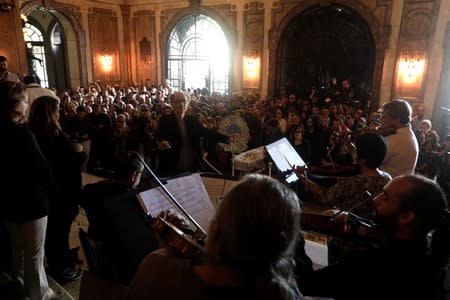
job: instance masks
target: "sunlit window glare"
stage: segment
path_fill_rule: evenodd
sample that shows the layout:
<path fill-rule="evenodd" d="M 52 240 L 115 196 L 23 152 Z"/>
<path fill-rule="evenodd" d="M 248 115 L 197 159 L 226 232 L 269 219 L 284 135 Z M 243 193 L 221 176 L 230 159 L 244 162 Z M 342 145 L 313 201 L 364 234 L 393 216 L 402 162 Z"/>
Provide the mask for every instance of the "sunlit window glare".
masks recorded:
<path fill-rule="evenodd" d="M 174 88 L 179 89 L 186 88 L 199 88 L 208 87 L 211 92 L 225 93 L 228 89 L 229 55 L 229 47 L 224 32 L 214 20 L 204 15 L 195 16 L 187 16 L 180 21 L 171 32 L 168 45 L 168 74 Z"/>
<path fill-rule="evenodd" d="M 41 32 L 38 28 L 33 25 L 29 23 L 25 23 L 23 30 L 24 38 L 27 47 L 28 55 L 28 59 L 30 63 L 32 70 L 29 71 L 34 73 L 35 76 L 39 77 L 41 86 L 44 87 L 49 87 L 49 84 L 46 66 L 46 58 L 44 46 L 43 36 Z"/>

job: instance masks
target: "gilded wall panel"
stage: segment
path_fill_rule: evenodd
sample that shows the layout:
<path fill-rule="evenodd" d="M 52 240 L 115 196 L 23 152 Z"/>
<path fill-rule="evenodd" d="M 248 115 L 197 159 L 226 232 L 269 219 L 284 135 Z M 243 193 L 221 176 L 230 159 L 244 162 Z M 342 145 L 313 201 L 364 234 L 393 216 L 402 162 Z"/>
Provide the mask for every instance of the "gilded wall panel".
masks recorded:
<path fill-rule="evenodd" d="M 3 42 L 0 47 L 0 55 L 6 56 L 8 61 L 8 70 L 15 73 L 20 76 L 28 73 L 26 61 L 25 46 L 22 33 L 21 27 L 21 23 L 20 18 L 17 12 L 13 9 L 12 11 L 0 12 L 1 16 L 0 21 L 0 28 L 8 30 L 0 30 L 0 37 Z"/>
<path fill-rule="evenodd" d="M 394 77 L 393 92 L 394 97 L 405 98 L 412 102 L 423 103 L 424 85 L 427 74 L 427 69 L 428 61 L 431 49 L 431 40 L 435 32 L 439 6 L 439 0 L 406 0 L 403 13 L 397 50 L 397 58 L 396 73 Z"/>
<path fill-rule="evenodd" d="M 115 83 L 121 81 L 119 58 L 119 48 L 118 19 L 114 11 L 103 9 L 94 8 L 89 10 L 88 20 L 89 26 L 90 43 L 92 56 L 93 77 L 95 81 L 99 80 L 101 81 Z"/>
<path fill-rule="evenodd" d="M 146 10 L 144 11 L 138 11 L 134 13 L 133 24 L 134 40 L 136 44 L 134 48 L 135 52 L 134 54 L 136 66 L 137 81 L 148 85 L 157 79 L 156 72 L 157 57 L 156 55 L 156 34 L 155 23 L 156 19 L 154 11 Z"/>

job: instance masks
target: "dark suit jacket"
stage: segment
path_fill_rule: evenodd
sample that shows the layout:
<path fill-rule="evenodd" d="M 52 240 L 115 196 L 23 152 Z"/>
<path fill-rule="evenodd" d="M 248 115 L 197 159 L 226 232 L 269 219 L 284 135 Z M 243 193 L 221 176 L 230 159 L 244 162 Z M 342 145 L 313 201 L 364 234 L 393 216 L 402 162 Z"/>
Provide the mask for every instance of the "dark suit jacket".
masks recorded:
<path fill-rule="evenodd" d="M 157 172 L 160 176 L 172 176 L 178 174 L 177 165 L 180 157 L 181 145 L 181 138 L 180 129 L 176 117 L 173 115 L 163 115 L 159 121 L 156 137 L 158 141 L 167 140 L 171 146 L 171 148 L 159 152 L 159 164 Z M 202 169 L 202 152 L 201 137 L 206 138 L 210 141 L 228 143 L 228 137 L 217 132 L 204 127 L 195 116 L 185 116 L 184 121 L 186 126 L 186 130 L 192 149 L 194 155 L 193 160 L 193 170 L 183 170 L 186 171 L 192 171 L 194 172 Z"/>
<path fill-rule="evenodd" d="M 2 148 L 2 156 L 1 165 L 4 176 L 0 186 L 5 194 L 3 198 L 0 213 L 0 217 L 13 222 L 29 222 L 46 216 L 49 212 L 49 192 L 54 180 L 49 164 L 43 155 L 35 138 L 31 131 L 11 122 L 0 122 L 0 129 L 4 142 Z"/>

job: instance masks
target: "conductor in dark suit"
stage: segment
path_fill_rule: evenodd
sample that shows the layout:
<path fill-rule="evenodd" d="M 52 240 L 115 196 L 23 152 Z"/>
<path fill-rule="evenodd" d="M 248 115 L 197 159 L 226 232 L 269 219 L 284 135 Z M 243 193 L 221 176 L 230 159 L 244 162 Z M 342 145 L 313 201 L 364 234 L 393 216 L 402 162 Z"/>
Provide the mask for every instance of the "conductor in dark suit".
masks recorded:
<path fill-rule="evenodd" d="M 185 115 L 186 108 L 188 107 L 188 100 L 183 92 L 177 92 L 171 95 L 170 102 L 173 110 L 172 114 L 162 116 L 159 121 L 156 137 L 158 142 L 159 156 L 159 163 L 157 169 L 158 175 L 163 177 L 175 175 L 184 172 L 195 172 L 203 169 L 202 148 L 202 138 L 206 138 L 210 141 L 228 143 L 229 139 L 227 136 L 206 128 L 199 121 L 196 116 Z"/>

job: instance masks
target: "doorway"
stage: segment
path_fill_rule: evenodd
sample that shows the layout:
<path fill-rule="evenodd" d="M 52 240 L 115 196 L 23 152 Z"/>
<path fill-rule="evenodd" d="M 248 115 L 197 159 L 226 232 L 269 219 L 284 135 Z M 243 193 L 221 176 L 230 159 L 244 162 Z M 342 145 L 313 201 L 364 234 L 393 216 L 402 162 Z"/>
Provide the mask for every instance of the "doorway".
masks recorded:
<path fill-rule="evenodd" d="M 374 37 L 367 22 L 358 14 L 348 7 L 336 4 L 323 7 L 317 5 L 305 10 L 292 20 L 281 35 L 277 51 L 275 83 L 275 94 L 282 96 L 293 93 L 307 98 L 313 86 L 325 93 L 346 79 L 350 80 L 353 87 L 357 87 L 370 93 L 369 89 L 372 85 L 376 51 Z"/>
<path fill-rule="evenodd" d="M 24 24 L 24 41 L 26 46 L 29 70 L 29 74 L 38 78 L 43 87 L 53 88 L 60 92 L 80 85 L 80 68 L 79 57 L 76 34 L 71 24 L 65 16 L 53 9 L 34 9 L 27 15 Z"/>

